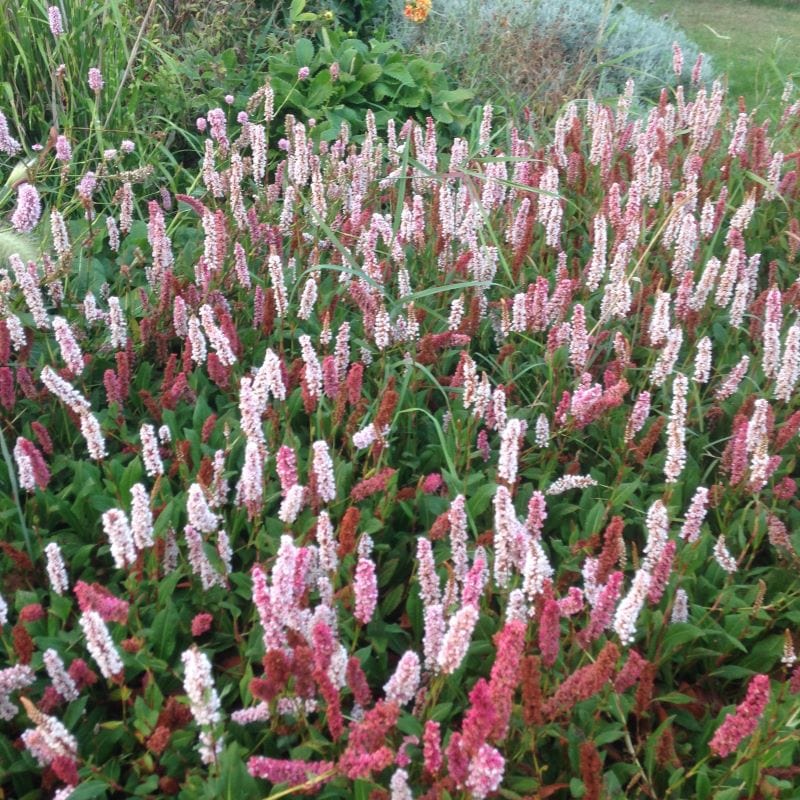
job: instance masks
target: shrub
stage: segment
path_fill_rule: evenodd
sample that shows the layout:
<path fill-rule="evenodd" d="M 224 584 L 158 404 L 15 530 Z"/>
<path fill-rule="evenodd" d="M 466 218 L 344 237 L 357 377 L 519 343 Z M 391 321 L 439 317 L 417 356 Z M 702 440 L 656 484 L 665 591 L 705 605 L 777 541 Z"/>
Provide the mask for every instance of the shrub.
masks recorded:
<path fill-rule="evenodd" d="M 301 37 L 270 60 L 267 78 L 275 95 L 275 109 L 316 121 L 314 135 L 331 141 L 338 136 L 342 122 L 347 123 L 354 135 L 363 135 L 367 110 L 372 112 L 377 124 L 384 126 L 395 113 L 414 117 L 422 123 L 430 114 L 452 134 L 463 133 L 471 107 L 472 92 L 453 87 L 439 63 L 406 53 L 397 42 L 372 39 L 367 42 L 349 36 L 340 29 L 326 31 L 315 41 Z M 305 67 L 309 72 L 308 77 L 298 81 L 299 71 Z"/>
<path fill-rule="evenodd" d="M 699 55 L 699 50 L 678 27 L 669 21 L 653 19 L 621 3 L 612 3 L 602 0 L 539 0 L 535 5 L 536 12 L 535 23 L 545 31 L 554 31 L 569 55 L 597 50 L 599 66 L 598 92 L 609 95 L 621 93 L 627 80 L 632 77 L 637 83 L 639 92 L 643 97 L 656 98 L 662 87 L 677 82 L 673 72 L 673 43 L 677 42 L 683 52 L 683 68 L 680 80 L 688 84 L 692 69 Z M 710 63 L 705 63 L 702 73 L 702 79 L 710 80 L 712 73 Z"/>
<path fill-rule="evenodd" d="M 394 113 L 414 116 L 422 123 L 430 113 L 454 134 L 462 132 L 467 120 L 472 93 L 454 87 L 437 62 L 407 54 L 398 42 L 379 38 L 361 39 L 342 26 L 330 10 L 309 11 L 299 0 L 287 7 L 283 35 L 277 8 L 257 10 L 248 1 L 240 14 L 237 5 L 224 4 L 225 14 L 205 16 L 189 24 L 184 12 L 161 44 L 150 43 L 159 51 L 160 64 L 143 89 L 147 106 L 153 110 L 150 119 L 172 131 L 167 143 L 188 167 L 195 163 L 198 146 L 195 135 L 186 134 L 209 107 L 226 105 L 230 99 L 243 104 L 269 81 L 274 97 L 274 107 L 280 121 L 287 112 L 314 121 L 312 136 L 334 140 L 343 122 L 349 125 L 353 136 L 363 135 L 366 110 L 373 110 L 378 125 L 384 125 Z M 309 75 L 299 80 L 300 70 L 308 69 Z"/>

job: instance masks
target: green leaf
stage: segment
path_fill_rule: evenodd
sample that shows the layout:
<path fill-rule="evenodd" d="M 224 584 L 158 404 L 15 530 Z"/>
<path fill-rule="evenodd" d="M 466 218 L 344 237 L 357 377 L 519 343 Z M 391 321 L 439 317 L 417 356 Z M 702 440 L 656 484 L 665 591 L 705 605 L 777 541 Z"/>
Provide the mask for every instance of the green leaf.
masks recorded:
<path fill-rule="evenodd" d="M 470 516 L 475 520 L 488 508 L 497 489 L 497 485 L 492 482 L 484 482 L 472 496 L 467 499 L 467 506 Z"/>
<path fill-rule="evenodd" d="M 295 56 L 298 64 L 302 66 L 309 66 L 314 56 L 314 45 L 308 38 L 299 38 L 295 44 Z"/>
<path fill-rule="evenodd" d="M 679 705 L 692 703 L 696 699 L 674 690 L 658 697 L 655 702 L 668 703 Z"/>
<path fill-rule="evenodd" d="M 472 91 L 461 88 L 463 89 L 445 90 L 439 90 L 434 93 L 433 98 L 433 102 L 437 104 L 454 103 L 459 103 L 464 101 L 471 100 L 474 96 Z"/>
<path fill-rule="evenodd" d="M 167 575 L 159 582 L 158 595 L 159 604 L 163 604 L 167 603 L 174 593 L 178 583 L 181 579 L 181 575 L 179 571 L 175 570 Z"/>
<path fill-rule="evenodd" d="M 737 665 L 725 665 L 718 668 L 709 673 L 711 675 L 721 677 L 727 680 L 736 680 L 747 679 L 753 675 L 753 670 L 744 668 Z"/>
<path fill-rule="evenodd" d="M 91 800 L 95 798 L 105 797 L 107 792 L 107 788 L 105 784 L 98 781 L 91 780 L 81 784 L 73 790 L 69 796 L 70 800 Z"/>
<path fill-rule="evenodd" d="M 159 777 L 156 775 L 150 775 L 138 786 L 136 787 L 135 796 L 143 797 L 152 796 L 152 793 L 157 790 Z"/>
<path fill-rule="evenodd" d="M 405 65 L 403 63 L 389 62 L 383 68 L 383 73 L 395 79 L 405 86 L 415 86 L 415 81 Z"/>
<path fill-rule="evenodd" d="M 71 702 L 63 716 L 63 724 L 70 729 L 77 724 L 84 712 L 89 699 L 87 695 L 86 694 Z"/>
<path fill-rule="evenodd" d="M 622 509 L 627 502 L 639 488 L 640 484 L 640 480 L 635 480 L 630 482 L 621 484 L 614 492 L 611 499 L 611 506 L 614 511 Z"/>
<path fill-rule="evenodd" d="M 599 733 L 594 739 L 595 743 L 598 747 L 620 739 L 624 736 L 624 732 L 620 729 L 616 728 L 611 728 Z"/>
<path fill-rule="evenodd" d="M 707 766 L 703 765 L 698 772 L 695 785 L 695 793 L 697 800 L 708 800 L 711 793 L 711 783 L 708 775 Z"/>
<path fill-rule="evenodd" d="M 335 86 L 331 83 L 329 74 L 326 70 L 317 74 L 314 79 L 311 86 L 311 90 L 308 95 L 306 103 L 312 108 L 321 106 L 328 101 L 335 91 Z"/>
<path fill-rule="evenodd" d="M 153 652 L 159 657 L 167 661 L 174 651 L 176 644 L 176 631 L 179 620 L 177 612 L 171 602 L 162 610 L 156 614 L 151 631 L 151 637 Z"/>
<path fill-rule="evenodd" d="M 447 702 L 438 704 L 431 710 L 430 719 L 441 722 L 448 719 L 453 709 L 453 703 Z"/>
<path fill-rule="evenodd" d="M 425 94 L 421 89 L 417 88 L 405 89 L 398 95 L 397 102 L 402 106 L 408 108 L 416 108 L 420 106 L 424 100 Z"/>
<path fill-rule="evenodd" d="M 232 742 L 223 752 L 220 758 L 220 774 L 217 784 L 217 792 L 216 797 L 223 798 L 227 800 L 237 800 L 248 797 L 254 797 L 259 795 L 257 782 L 248 772 L 245 764 L 247 754 L 240 745 Z"/>
<path fill-rule="evenodd" d="M 582 530 L 580 532 L 581 537 L 588 537 L 596 533 L 599 533 L 605 516 L 606 510 L 605 502 L 599 499 L 595 503 L 587 514 L 586 514 Z"/>
<path fill-rule="evenodd" d="M 431 108 L 431 114 L 436 121 L 445 124 L 450 124 L 454 119 L 453 115 L 443 106 L 437 105 L 433 105 Z"/>
<path fill-rule="evenodd" d="M 705 631 L 689 623 L 677 623 L 669 626 L 664 636 L 663 651 L 663 657 L 664 659 L 682 645 L 704 638 L 707 635 Z"/>
<path fill-rule="evenodd" d="M 729 788 L 716 792 L 713 796 L 714 800 L 739 800 L 742 796 L 742 789 L 739 787 L 732 787 L 734 788 Z"/>
<path fill-rule="evenodd" d="M 357 79 L 364 84 L 369 84 L 375 82 L 380 77 L 383 72 L 383 68 L 378 64 L 373 63 L 369 63 L 364 65 L 357 71 Z"/>
<path fill-rule="evenodd" d="M 584 796 L 586 788 L 582 780 L 576 777 L 570 778 L 570 784 L 569 784 L 571 796 L 576 798 L 580 798 Z"/>
<path fill-rule="evenodd" d="M 423 734 L 423 727 L 422 722 L 412 715 L 405 713 L 399 717 L 397 724 L 397 728 L 403 733 L 410 735 L 421 737 Z"/>
<path fill-rule="evenodd" d="M 394 586 L 386 595 L 380 604 L 381 611 L 385 618 L 395 610 L 402 600 L 406 587 L 405 583 L 398 583 L 398 585 Z"/>
<path fill-rule="evenodd" d="M 664 732 L 672 723 L 674 717 L 670 716 L 661 723 L 648 737 L 645 749 L 645 764 L 648 775 L 652 778 L 655 761 L 655 757 L 658 744 Z"/>
<path fill-rule="evenodd" d="M 295 21 L 300 14 L 303 13 L 306 4 L 306 0 L 292 0 L 289 10 L 290 21 Z"/>
<path fill-rule="evenodd" d="M 370 796 L 372 792 L 373 786 L 370 782 L 361 779 L 357 779 L 353 785 L 353 796 L 354 800 L 369 800 Z"/>

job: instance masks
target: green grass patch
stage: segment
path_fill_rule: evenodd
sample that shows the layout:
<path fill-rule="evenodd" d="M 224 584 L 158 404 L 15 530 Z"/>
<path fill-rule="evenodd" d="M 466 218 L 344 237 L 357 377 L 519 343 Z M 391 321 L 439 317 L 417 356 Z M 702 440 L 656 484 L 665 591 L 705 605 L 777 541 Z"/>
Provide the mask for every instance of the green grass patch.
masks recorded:
<path fill-rule="evenodd" d="M 716 69 L 728 76 L 731 97 L 743 96 L 749 107 L 757 106 L 771 114 L 778 106 L 785 80 L 793 75 L 796 83 L 800 75 L 800 3 L 771 0 L 760 2 L 744 2 L 737 0 L 633 0 L 632 6 L 656 16 L 667 16 L 681 27 L 704 51 L 713 57 Z"/>

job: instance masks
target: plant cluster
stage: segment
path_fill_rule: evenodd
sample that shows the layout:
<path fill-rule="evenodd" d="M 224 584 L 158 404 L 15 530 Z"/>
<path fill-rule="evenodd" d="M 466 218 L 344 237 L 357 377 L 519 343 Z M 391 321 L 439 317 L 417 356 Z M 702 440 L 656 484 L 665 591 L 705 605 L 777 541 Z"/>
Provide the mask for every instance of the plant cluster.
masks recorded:
<path fill-rule="evenodd" d="M 378 123 L 367 109 L 358 142 L 347 123 L 315 141 L 310 119 L 278 116 L 278 90 L 268 81 L 245 105 L 210 108 L 197 123 L 204 151 L 195 176 L 178 192 L 163 191 L 151 170 L 135 168 L 136 144 L 125 139 L 76 159 L 81 139 L 63 134 L 33 161 L 13 170 L 3 202 L 10 230 L 0 233 L 0 524 L 0 790 L 15 798 L 176 797 L 467 798 L 508 797 L 789 798 L 796 783 L 800 516 L 796 490 L 800 371 L 798 173 L 800 101 L 788 96 L 778 124 L 759 123 L 742 107 L 729 114 L 720 83 L 668 95 L 639 119 L 631 115 L 634 85 L 612 103 L 569 103 L 546 138 L 494 132 L 491 105 L 472 132 L 443 147 L 434 120 Z M 26 134 L 1 115 L 0 152 L 13 168 Z M 99 108 L 109 89 L 99 69 L 88 77 Z M 293 80 L 313 82 L 314 46 Z"/>
<path fill-rule="evenodd" d="M 353 30 L 346 30 L 331 11 L 307 11 L 304 0 L 295 0 L 288 9 L 287 21 L 295 35 L 280 38 L 270 29 L 260 31 L 258 40 L 242 50 L 247 58 L 242 62 L 233 46 L 222 51 L 218 58 L 204 48 L 202 34 L 195 43 L 185 37 L 172 56 L 163 55 L 164 65 L 154 78 L 151 101 L 153 105 L 163 104 L 162 114 L 176 116 L 190 125 L 208 108 L 239 98 L 243 102 L 254 94 L 268 76 L 274 95 L 275 113 L 299 115 L 312 121 L 313 137 L 334 140 L 345 121 L 355 136 L 363 134 L 366 111 L 372 111 L 378 125 L 385 126 L 391 116 L 413 116 L 422 124 L 430 114 L 453 135 L 462 132 L 468 120 L 472 92 L 454 88 L 440 64 L 405 51 L 398 41 L 374 38 L 358 38 Z M 174 97 L 179 87 L 183 90 L 180 108 L 175 108 Z"/>

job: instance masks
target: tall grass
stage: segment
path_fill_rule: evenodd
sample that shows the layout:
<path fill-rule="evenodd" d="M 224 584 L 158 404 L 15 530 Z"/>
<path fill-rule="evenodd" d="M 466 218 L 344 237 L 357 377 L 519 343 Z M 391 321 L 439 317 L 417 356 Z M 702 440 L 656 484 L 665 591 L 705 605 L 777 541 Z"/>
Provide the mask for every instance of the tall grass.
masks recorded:
<path fill-rule="evenodd" d="M 60 132 L 83 138 L 97 130 L 97 99 L 87 84 L 89 68 L 100 68 L 105 81 L 104 96 L 116 97 L 130 75 L 138 26 L 130 4 L 116 0 L 98 4 L 64 0 L 59 4 L 64 32 L 59 36 L 52 35 L 48 21 L 48 3 L 41 0 L 23 0 L 16 2 L 4 1 L 0 24 L 0 61 L 4 66 L 2 83 L 3 103 L 20 129 L 41 142 L 53 126 Z M 137 103 L 129 102 L 116 106 L 106 122 L 117 135 L 135 135 Z M 147 70 L 147 54 L 139 52 L 140 62 L 135 66 Z M 40 103 L 43 91 L 47 91 L 47 103 Z"/>
<path fill-rule="evenodd" d="M 172 183 L 178 165 L 164 144 L 174 132 L 173 124 L 154 118 L 145 79 L 161 66 L 159 50 L 150 43 L 157 22 L 157 0 L 137 4 L 128 0 L 112 0 L 102 3 L 88 3 L 77 0 L 60 0 L 58 6 L 64 32 L 56 36 L 51 30 L 48 17 L 49 4 L 43 0 L 2 0 L 0 18 L 0 62 L 3 66 L 0 84 L 0 107 L 16 128 L 20 142 L 29 156 L 37 150 L 50 150 L 59 134 L 69 139 L 75 162 L 88 164 L 125 139 L 135 142 L 141 161 L 156 165 L 162 183 Z M 89 69 L 99 69 L 104 83 L 101 91 L 95 93 L 88 84 Z"/>

